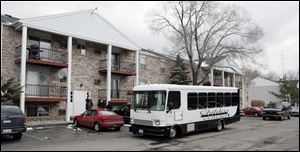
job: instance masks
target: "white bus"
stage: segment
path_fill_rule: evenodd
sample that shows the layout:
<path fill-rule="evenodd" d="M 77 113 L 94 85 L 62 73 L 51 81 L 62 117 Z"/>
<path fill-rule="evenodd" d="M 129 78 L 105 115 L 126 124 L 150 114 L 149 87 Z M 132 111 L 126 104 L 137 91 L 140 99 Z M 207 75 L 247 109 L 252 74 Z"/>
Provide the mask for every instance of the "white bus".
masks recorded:
<path fill-rule="evenodd" d="M 133 92 L 133 101 L 130 112 L 131 124 L 129 131 L 135 134 L 146 134 L 164 136 L 171 138 L 189 133 L 207 129 L 215 128 L 217 131 L 221 131 L 224 127 L 226 125 L 240 120 L 239 109 L 239 89 L 232 87 L 222 87 L 200 86 L 175 85 L 169 84 L 153 84 L 151 85 L 142 85 L 134 87 Z"/>

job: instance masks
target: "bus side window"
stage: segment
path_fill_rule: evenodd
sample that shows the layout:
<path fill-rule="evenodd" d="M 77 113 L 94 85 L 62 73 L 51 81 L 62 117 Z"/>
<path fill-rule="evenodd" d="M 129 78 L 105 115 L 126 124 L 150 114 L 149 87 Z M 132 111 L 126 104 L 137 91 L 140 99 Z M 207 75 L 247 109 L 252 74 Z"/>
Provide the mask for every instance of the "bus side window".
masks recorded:
<path fill-rule="evenodd" d="M 217 107 L 223 107 L 223 98 L 224 94 L 222 93 L 217 93 Z"/>
<path fill-rule="evenodd" d="M 206 109 L 207 107 L 207 93 L 199 93 L 198 96 L 199 105 L 198 106 L 199 109 Z"/>
<path fill-rule="evenodd" d="M 214 93 L 208 93 L 208 108 L 215 108 L 216 106 L 216 94 Z"/>
<path fill-rule="evenodd" d="M 197 109 L 197 104 L 198 106 L 197 101 L 197 93 L 188 93 L 188 110 L 193 110 Z"/>
<path fill-rule="evenodd" d="M 225 106 L 228 106 L 226 107 L 231 106 L 231 93 L 225 93 Z"/>
<path fill-rule="evenodd" d="M 239 98 L 238 93 L 232 93 L 232 106 L 237 106 L 238 104 L 238 102 Z"/>
<path fill-rule="evenodd" d="M 170 103 L 173 104 L 173 108 L 171 109 L 179 109 L 181 105 L 181 98 L 180 91 L 170 91 L 168 97 L 168 105 L 170 105 Z"/>

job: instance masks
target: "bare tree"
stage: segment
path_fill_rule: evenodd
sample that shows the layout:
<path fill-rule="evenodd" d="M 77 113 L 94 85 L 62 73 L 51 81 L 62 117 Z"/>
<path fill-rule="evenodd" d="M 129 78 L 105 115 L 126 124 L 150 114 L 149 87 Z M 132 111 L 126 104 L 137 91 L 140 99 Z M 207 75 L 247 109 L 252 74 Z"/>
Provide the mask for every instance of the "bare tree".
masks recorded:
<path fill-rule="evenodd" d="M 243 66 L 242 69 L 242 71 L 244 79 L 245 85 L 249 87 L 250 85 L 251 80 L 261 75 L 260 71 L 259 71 L 248 66 Z"/>
<path fill-rule="evenodd" d="M 214 66 L 221 60 L 252 59 L 253 55 L 260 53 L 262 50 L 257 47 L 256 43 L 263 35 L 262 29 L 258 26 L 252 23 L 245 11 L 237 7 L 227 7 L 217 2 L 197 1 L 180 1 L 176 2 L 167 2 L 161 5 L 163 7 L 153 12 L 149 17 L 150 20 L 149 25 L 151 29 L 158 32 L 163 31 L 168 37 L 172 38 L 177 51 L 183 51 L 189 61 L 189 65 L 191 69 L 193 85 L 198 85 L 203 83 L 208 76 L 209 70 L 202 70 L 201 66 L 204 62 L 208 64 L 208 68 L 210 69 Z M 204 77 L 199 80 L 199 73 L 204 72 Z"/>

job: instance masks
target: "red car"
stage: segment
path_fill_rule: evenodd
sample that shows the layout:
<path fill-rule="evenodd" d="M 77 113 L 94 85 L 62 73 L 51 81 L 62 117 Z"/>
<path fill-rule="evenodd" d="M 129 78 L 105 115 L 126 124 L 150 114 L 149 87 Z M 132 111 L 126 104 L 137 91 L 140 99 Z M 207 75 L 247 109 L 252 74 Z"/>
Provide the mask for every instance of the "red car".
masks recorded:
<path fill-rule="evenodd" d="M 77 126 L 93 127 L 95 130 L 96 131 L 100 131 L 102 127 L 103 128 L 113 128 L 118 131 L 120 130 L 121 126 L 123 126 L 124 122 L 123 120 L 123 116 L 117 115 L 115 112 L 106 110 L 104 109 L 93 109 L 89 111 L 86 111 L 80 115 L 74 117 L 74 125 Z"/>
<path fill-rule="evenodd" d="M 263 114 L 263 109 L 256 107 L 247 107 L 243 109 L 243 110 L 245 114 L 245 115 L 249 115 L 257 117 L 261 117 Z"/>

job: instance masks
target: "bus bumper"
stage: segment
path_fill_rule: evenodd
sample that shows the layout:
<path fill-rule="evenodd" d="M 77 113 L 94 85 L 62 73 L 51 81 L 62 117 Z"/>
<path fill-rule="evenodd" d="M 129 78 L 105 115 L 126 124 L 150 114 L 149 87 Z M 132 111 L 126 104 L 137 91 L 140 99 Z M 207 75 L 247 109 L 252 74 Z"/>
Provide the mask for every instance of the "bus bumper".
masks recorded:
<path fill-rule="evenodd" d="M 129 127 L 129 132 L 132 132 L 134 134 L 140 134 L 159 136 L 168 136 L 169 134 L 169 129 L 171 128 L 167 127 L 158 127 L 148 126 L 138 125 L 132 124 L 130 128 Z"/>

